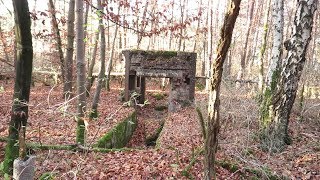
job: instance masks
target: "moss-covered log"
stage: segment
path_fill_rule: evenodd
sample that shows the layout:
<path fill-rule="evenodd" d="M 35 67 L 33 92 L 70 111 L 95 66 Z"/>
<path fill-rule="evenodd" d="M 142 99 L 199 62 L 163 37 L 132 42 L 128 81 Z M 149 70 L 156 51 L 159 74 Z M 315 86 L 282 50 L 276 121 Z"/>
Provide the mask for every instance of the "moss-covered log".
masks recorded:
<path fill-rule="evenodd" d="M 136 112 L 134 112 L 131 114 L 107 133 L 102 137 L 98 140 L 98 141 L 94 146 L 94 147 L 103 148 L 121 148 L 125 146 L 131 138 L 132 135 L 137 125 L 137 123 Z"/>
<path fill-rule="evenodd" d="M 52 145 L 48 144 L 28 143 L 27 144 L 26 142 L 26 146 L 28 150 L 32 149 L 33 150 L 65 150 L 81 152 L 100 152 L 104 153 L 122 151 L 133 151 L 141 150 L 143 149 L 133 148 L 111 148 L 113 149 L 107 148 L 89 147 L 85 147 L 81 145 L 73 144 Z M 3 142 L 7 142 L 8 140 L 8 138 L 2 137 L 0 137 L 0 141 Z"/>

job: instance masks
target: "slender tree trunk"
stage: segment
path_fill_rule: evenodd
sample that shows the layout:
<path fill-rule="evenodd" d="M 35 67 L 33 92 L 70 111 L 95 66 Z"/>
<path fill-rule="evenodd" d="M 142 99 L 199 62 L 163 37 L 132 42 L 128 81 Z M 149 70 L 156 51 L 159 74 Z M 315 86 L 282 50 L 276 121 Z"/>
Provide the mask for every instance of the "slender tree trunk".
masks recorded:
<path fill-rule="evenodd" d="M 22 134 L 25 135 L 25 128 L 22 127 L 27 127 L 28 111 L 28 107 L 30 91 L 31 78 L 32 72 L 33 50 L 32 46 L 31 23 L 28 4 L 28 0 L 13 0 L 13 4 L 15 17 L 15 37 L 18 47 L 16 52 L 17 56 L 15 70 L 16 73 L 14 89 L 12 110 L 11 115 L 11 120 L 9 124 L 9 132 L 7 144 L 5 150 L 5 158 L 3 164 L 3 171 L 8 174 L 12 174 L 12 168 L 14 159 L 19 156 L 19 148 L 15 144 L 20 142 L 18 142 L 20 129 L 24 129 L 23 130 Z"/>
<path fill-rule="evenodd" d="M 204 180 L 212 180 L 214 177 L 214 170 L 215 154 L 217 150 L 218 142 L 218 136 L 220 125 L 220 115 L 219 111 L 220 101 L 220 87 L 222 75 L 223 68 L 223 64 L 227 55 L 229 46 L 230 46 L 232 39 L 232 35 L 234 27 L 237 17 L 239 13 L 241 0 L 232 0 L 224 19 L 224 23 L 221 29 L 219 43 L 217 49 L 217 55 L 214 63 L 211 68 L 212 72 L 210 83 L 209 95 L 208 118 L 208 127 L 206 135 L 207 135 L 205 142 L 205 151 L 204 174 Z"/>
<path fill-rule="evenodd" d="M 209 15 L 210 13 L 210 22 L 207 22 L 211 24 L 209 25 L 208 23 L 209 29 L 209 39 L 210 39 L 208 43 L 208 54 L 209 52 L 208 58 L 206 62 L 206 77 L 212 77 L 211 76 L 211 65 L 213 53 L 213 36 L 214 32 L 213 27 L 213 1 L 209 1 L 209 10 L 207 11 L 211 12 L 207 14 Z M 210 79 L 208 78 L 206 80 L 206 90 L 209 90 L 210 83 Z"/>
<path fill-rule="evenodd" d="M 100 31 L 100 27 L 97 32 L 95 34 L 94 42 L 94 46 L 93 51 L 91 55 L 91 63 L 90 61 L 88 72 L 86 84 L 86 96 L 89 97 L 91 88 L 93 84 L 94 80 L 93 74 L 93 70 L 95 65 L 96 56 L 97 52 L 97 48 L 99 40 Z"/>
<path fill-rule="evenodd" d="M 89 2 L 86 2 L 85 7 L 84 22 L 84 39 L 86 39 L 84 45 L 84 49 L 85 51 L 86 47 L 88 40 L 87 41 L 88 37 L 88 33 L 87 31 L 88 27 L 87 29 L 88 25 L 88 19 L 90 4 Z"/>
<path fill-rule="evenodd" d="M 64 84 L 65 82 L 65 62 L 63 53 L 62 48 L 62 42 L 60 34 L 60 30 L 58 24 L 56 16 L 56 12 L 54 4 L 52 0 L 49 0 L 48 5 L 49 11 L 51 15 L 53 30 L 55 34 L 56 44 L 56 46 L 58 50 L 60 62 L 61 74 Z"/>
<path fill-rule="evenodd" d="M 101 64 L 100 71 L 98 77 L 98 81 L 96 91 L 93 100 L 92 105 L 90 118 L 94 118 L 98 117 L 98 114 L 97 109 L 99 101 L 101 89 L 102 89 L 102 86 L 105 80 L 105 59 L 106 43 L 104 26 L 103 22 L 103 18 L 102 14 L 103 12 L 103 8 L 101 2 L 101 0 L 98 0 L 98 8 L 100 12 L 101 10 L 101 14 L 99 18 L 99 28 L 101 40 L 100 45 L 100 58 Z"/>
<path fill-rule="evenodd" d="M 149 3 L 149 1 L 146 1 L 145 7 L 143 12 L 142 21 L 140 27 L 140 32 L 138 32 L 137 47 L 137 49 L 140 49 L 140 47 L 142 40 L 143 36 L 142 32 L 145 30 L 146 26 L 146 16 Z M 137 27 L 139 27 L 139 17 L 137 20 Z M 137 10 L 138 12 L 138 9 Z"/>
<path fill-rule="evenodd" d="M 171 14 L 170 25 L 173 25 L 174 15 L 174 0 L 170 3 L 172 3 L 172 9 Z M 172 50 L 172 45 L 173 33 L 174 32 L 170 31 L 169 41 L 169 45 L 167 46 L 169 46 L 169 50 Z"/>
<path fill-rule="evenodd" d="M 180 11 L 181 15 L 180 22 L 182 24 L 184 24 L 184 16 L 185 12 L 186 0 L 183 0 L 183 4 L 182 5 L 182 0 L 180 2 Z M 178 43 L 178 51 L 180 51 L 182 46 L 182 41 L 184 37 L 183 36 L 183 28 L 180 28 L 180 35 Z"/>
<path fill-rule="evenodd" d="M 196 52 L 197 47 L 197 43 L 199 36 L 199 32 L 201 20 L 201 16 L 200 16 L 202 9 L 202 0 L 200 0 L 199 5 L 198 13 L 199 19 L 197 21 L 197 26 L 195 38 L 193 50 L 193 52 Z"/>
<path fill-rule="evenodd" d="M 206 51 L 208 51 L 209 44 L 208 43 L 208 33 L 204 33 L 203 49 L 203 53 L 202 68 L 202 73 L 201 71 L 202 76 L 204 76 L 209 77 L 207 73 L 208 72 L 207 63 L 209 61 L 208 54 L 210 54 Z M 205 20 L 205 24 L 208 25 L 209 23 L 209 10 L 207 10 L 206 18 Z M 209 86 L 209 80 L 206 79 L 206 90 L 208 90 Z M 208 1 L 207 7 L 209 7 L 206 9 L 209 9 L 210 1 Z"/>
<path fill-rule="evenodd" d="M 83 13 L 83 0 L 76 0 L 76 12 L 77 16 L 76 21 L 77 28 L 76 37 L 77 48 L 76 49 L 77 71 L 77 96 L 78 94 L 77 103 L 77 124 L 76 143 L 83 144 L 85 143 L 85 129 L 84 118 L 86 111 L 86 92 L 85 85 L 86 77 L 85 79 L 86 74 L 86 70 L 84 46 L 84 35 L 83 18 L 84 20 Z"/>
<path fill-rule="evenodd" d="M 269 91 L 271 104 L 273 105 L 271 111 L 267 105 L 262 113 L 263 118 L 261 123 L 264 128 L 261 137 L 262 147 L 266 150 L 273 152 L 281 152 L 285 147 L 285 145 L 291 143 L 288 133 L 289 118 L 293 104 L 294 103 L 298 87 L 298 83 L 303 70 L 306 58 L 306 51 L 311 38 L 314 13 L 316 9 L 318 2 L 317 0 L 300 0 L 297 5 L 291 36 L 289 40 L 285 41 L 284 45 L 287 51 L 287 55 L 285 59 L 282 63 L 283 70 L 278 74 L 279 80 L 275 88 L 271 83 L 271 90 Z"/>
<path fill-rule="evenodd" d="M 238 78 L 238 79 L 242 79 L 244 75 L 245 71 L 245 68 L 248 61 L 247 59 L 248 47 L 249 38 L 252 26 L 253 16 L 253 12 L 255 4 L 255 0 L 251 0 L 251 2 L 248 2 L 250 5 L 248 9 L 247 28 L 246 26 L 247 30 L 245 36 L 245 40 L 243 50 L 241 56 L 241 68 L 239 73 L 241 73 L 241 74 Z"/>
<path fill-rule="evenodd" d="M 66 72 L 65 72 L 64 91 L 64 95 L 67 99 L 71 97 L 72 96 L 73 88 L 72 89 L 73 82 L 72 84 L 73 78 L 73 60 L 74 44 L 74 40 L 75 34 L 74 30 L 75 12 L 75 0 L 70 0 L 69 2 L 68 21 L 68 25 L 67 30 L 68 36 L 66 53 L 65 64 L 65 68 Z"/>
<path fill-rule="evenodd" d="M 0 23 L 0 35 L 1 41 L 3 45 L 3 50 L 5 55 L 5 59 L 9 64 L 10 62 L 10 57 L 8 53 L 8 48 L 7 50 L 8 47 L 4 36 L 2 30 L 1 25 L 1 21 Z"/>
<path fill-rule="evenodd" d="M 110 76 L 112 68 L 113 57 L 114 55 L 116 40 L 118 29 L 118 25 L 116 25 L 115 33 L 114 34 L 114 38 L 112 43 L 111 54 L 110 52 L 109 57 L 110 55 L 107 67 L 106 85 L 107 92 L 108 91 L 110 91 Z"/>
<path fill-rule="evenodd" d="M 187 30 L 186 26 L 185 28 L 183 28 L 182 34 L 183 38 L 182 41 L 183 39 L 182 47 L 182 51 L 185 51 L 186 45 L 186 40 L 188 40 Z M 189 1 L 187 0 L 185 0 L 184 5 L 185 13 L 184 11 L 185 16 L 184 20 L 185 19 L 186 22 L 188 19 L 189 11 L 188 11 L 189 9 L 187 8 L 188 4 Z M 184 21 L 183 23 L 185 24 Z"/>
<path fill-rule="evenodd" d="M 267 8 L 265 13 L 264 20 L 264 28 L 262 40 L 262 44 L 260 50 L 258 59 L 259 73 L 258 78 L 259 76 L 258 87 L 260 92 L 262 92 L 264 88 L 264 81 L 263 77 L 264 73 L 264 63 L 263 61 L 266 48 L 267 44 L 267 39 L 269 27 L 269 23 L 268 21 L 270 12 L 270 8 L 271 0 L 268 0 Z"/>
<path fill-rule="evenodd" d="M 151 3 L 152 1 L 151 12 L 151 32 L 154 28 L 155 29 L 157 21 L 157 17 L 158 18 L 156 14 L 155 13 L 157 4 L 157 0 L 152 0 Z M 154 40 L 156 35 L 154 34 L 152 34 L 150 38 L 149 36 L 149 41 L 147 49 L 148 51 L 150 48 L 154 50 Z"/>

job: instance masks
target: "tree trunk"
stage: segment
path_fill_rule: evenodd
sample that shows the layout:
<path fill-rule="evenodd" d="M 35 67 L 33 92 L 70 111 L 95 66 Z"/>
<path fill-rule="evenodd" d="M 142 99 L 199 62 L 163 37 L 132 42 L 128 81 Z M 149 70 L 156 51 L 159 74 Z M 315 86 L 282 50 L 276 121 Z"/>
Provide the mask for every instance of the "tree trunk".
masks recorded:
<path fill-rule="evenodd" d="M 172 3 L 172 8 L 170 22 L 170 26 L 174 25 L 173 24 L 174 16 L 174 0 Z M 170 31 L 169 42 L 168 46 L 170 51 L 171 50 L 173 49 L 172 46 L 173 33 L 174 32 Z"/>
<path fill-rule="evenodd" d="M 180 16 L 181 14 L 180 23 L 183 24 L 184 24 L 184 17 L 186 6 L 185 8 L 186 4 L 186 0 L 185 0 L 181 0 L 180 3 Z M 180 51 L 182 46 L 182 41 L 184 37 L 183 36 L 184 32 L 183 34 L 184 31 L 182 30 L 185 29 L 181 27 L 180 30 L 180 35 L 178 43 L 178 51 Z M 182 2 L 182 1 L 183 1 L 183 5 Z"/>
<path fill-rule="evenodd" d="M 111 51 L 109 55 L 109 59 L 107 67 L 106 85 L 107 92 L 108 91 L 110 91 L 110 76 L 112 68 L 113 57 L 114 55 L 116 40 L 118 29 L 118 25 L 116 25 L 116 27 L 114 35 L 114 39 L 113 39 Z"/>
<path fill-rule="evenodd" d="M 28 116 L 28 106 L 29 100 L 32 69 L 33 54 L 32 41 L 31 28 L 30 30 L 31 23 L 28 4 L 27 0 L 13 0 L 13 4 L 15 16 L 15 40 L 18 46 L 17 47 L 16 55 L 17 55 L 15 71 L 16 71 L 15 84 L 14 89 L 12 111 L 11 116 L 11 120 L 9 126 L 9 131 L 8 140 L 5 151 L 5 158 L 3 163 L 4 173 L 11 174 L 14 159 L 19 156 L 19 148 L 15 145 L 18 141 L 19 137 L 19 132 L 22 126 L 26 127 Z M 25 130 L 21 133 L 25 134 Z"/>
<path fill-rule="evenodd" d="M 270 12 L 270 8 L 271 0 L 268 0 L 267 2 L 267 6 L 264 18 L 264 29 L 263 33 L 262 42 L 259 54 L 258 61 L 259 70 L 258 79 L 259 77 L 258 85 L 259 91 L 262 92 L 264 88 L 264 82 L 263 78 L 264 72 L 264 56 L 267 44 L 267 39 L 269 27 L 269 23 L 268 20 Z"/>
<path fill-rule="evenodd" d="M 68 99 L 69 98 L 72 96 L 72 88 L 73 82 L 72 84 L 73 78 L 73 62 L 74 42 L 74 36 L 75 38 L 74 31 L 75 9 L 75 0 L 70 0 L 69 4 L 68 19 L 68 25 L 67 30 L 68 36 L 65 63 L 65 68 L 66 72 L 65 72 L 64 91 L 64 98 Z"/>
<path fill-rule="evenodd" d="M 146 1 L 145 7 L 143 12 L 142 21 L 140 27 L 141 25 L 140 30 L 141 31 L 136 33 L 138 33 L 137 44 L 137 49 L 140 49 L 141 41 L 142 43 L 143 31 L 145 30 L 146 26 L 146 16 L 149 3 L 149 1 Z M 137 28 L 139 25 L 139 18 L 137 18 Z M 139 11 L 138 8 L 137 10 L 136 8 L 138 14 Z M 138 3 L 137 1 L 136 3 Z"/>
<path fill-rule="evenodd" d="M 97 109 L 99 101 L 101 89 L 102 89 L 102 86 L 105 80 L 105 59 L 106 43 L 104 25 L 103 18 L 102 13 L 103 15 L 103 8 L 100 0 L 97 1 L 99 11 L 101 12 L 99 16 L 99 28 L 101 40 L 100 49 L 100 58 L 101 64 L 100 71 L 98 77 L 98 81 L 95 94 L 93 99 L 92 106 L 90 114 L 90 118 L 94 118 L 98 117 L 98 114 Z"/>
<path fill-rule="evenodd" d="M 8 53 L 8 49 L 6 48 L 8 48 L 6 40 L 3 34 L 1 26 L 1 21 L 0 23 L 0 35 L 1 41 L 3 45 L 3 50 L 5 55 L 5 59 L 7 63 L 10 63 L 10 58 Z"/>
<path fill-rule="evenodd" d="M 248 2 L 250 5 L 248 9 L 247 25 L 246 30 L 247 30 L 245 36 L 245 40 L 243 50 L 241 56 L 240 70 L 239 74 L 238 79 L 242 79 L 244 77 L 245 69 L 246 65 L 248 61 L 247 56 L 248 50 L 248 46 L 249 38 L 251 29 L 253 22 L 252 24 L 253 18 L 253 12 L 255 4 L 255 0 L 251 0 L 251 2 Z"/>
<path fill-rule="evenodd" d="M 223 69 L 223 64 L 227 55 L 229 47 L 231 43 L 232 39 L 232 35 L 235 22 L 239 13 L 241 0 L 232 0 L 224 19 L 224 23 L 221 29 L 219 43 L 217 49 L 217 55 L 214 63 L 211 68 L 212 74 L 210 81 L 209 97 L 208 116 L 208 128 L 206 133 L 207 137 L 205 141 L 205 153 L 204 172 L 204 176 L 206 180 L 210 180 L 214 178 L 214 170 L 215 154 L 217 150 L 218 142 L 218 136 L 220 125 L 219 113 L 220 99 L 220 88 L 221 80 Z"/>
<path fill-rule="evenodd" d="M 261 136 L 262 148 L 271 152 L 279 152 L 283 150 L 286 144 L 291 144 L 288 131 L 289 118 L 293 104 L 294 103 L 298 87 L 298 83 L 301 76 L 306 58 L 305 57 L 307 48 L 311 38 L 314 13 L 316 9 L 318 1 L 316 0 L 300 0 L 297 5 L 294 22 L 290 39 L 284 43 L 287 51 L 287 55 L 285 59 L 282 63 L 283 70 L 277 74 L 274 73 L 274 76 L 279 76 L 279 83 L 275 85 L 271 84 L 271 90 L 266 89 L 265 95 L 268 92 L 271 104 L 271 111 L 267 105 L 262 110 L 262 120 L 263 132 Z"/>
<path fill-rule="evenodd" d="M 273 41 L 272 52 L 272 56 L 270 60 L 268 72 L 266 76 L 266 88 L 270 88 L 272 80 L 272 76 L 275 71 L 279 70 L 282 56 L 282 45 L 283 41 L 284 23 L 284 19 L 283 15 L 284 7 L 283 0 L 273 0 L 273 4 L 272 17 L 274 18 L 273 23 L 273 29 L 272 27 L 273 33 Z M 276 84 L 276 79 L 275 82 Z"/>
<path fill-rule="evenodd" d="M 197 26 L 195 38 L 194 43 L 193 52 L 196 52 L 197 48 L 197 42 L 199 37 L 198 33 L 199 34 L 200 25 L 201 21 L 201 16 L 200 16 L 202 9 L 202 0 L 200 0 L 199 5 L 198 13 L 199 19 L 197 21 Z"/>
<path fill-rule="evenodd" d="M 99 40 L 100 30 L 100 28 L 99 28 L 95 35 L 94 44 L 93 52 L 92 52 L 90 65 L 89 66 L 87 78 L 86 85 L 86 95 L 88 98 L 90 94 L 90 90 L 93 84 L 94 80 L 93 74 L 93 70 L 95 65 L 96 56 L 97 52 L 97 48 Z"/>
<path fill-rule="evenodd" d="M 213 1 L 209 1 L 208 17 L 210 13 L 210 21 L 207 22 L 207 26 L 209 26 L 209 39 L 207 53 L 208 51 L 208 59 L 206 61 L 206 66 L 205 64 L 206 70 L 206 77 L 212 77 L 211 76 L 211 65 L 213 53 L 213 33 L 214 35 L 213 26 Z M 208 78 L 206 80 L 206 90 L 209 90 L 210 83 L 210 79 Z M 209 24 L 210 22 L 210 26 Z"/>
<path fill-rule="evenodd" d="M 56 43 L 56 47 L 58 50 L 60 62 L 61 74 L 62 79 L 65 84 L 65 64 L 64 57 L 62 49 L 62 42 L 60 34 L 60 29 L 59 31 L 58 23 L 56 17 L 56 12 L 54 4 L 52 0 L 49 0 L 48 5 L 49 11 L 51 15 L 52 21 L 53 30 L 55 34 Z"/>
<path fill-rule="evenodd" d="M 83 13 L 83 0 L 77 0 L 76 3 L 76 10 L 77 16 L 76 21 L 77 27 L 76 40 L 77 46 L 76 50 L 77 72 L 77 96 L 78 94 L 77 103 L 77 124 L 76 143 L 83 144 L 84 144 L 85 140 L 85 126 L 83 118 L 85 114 L 86 110 L 86 94 L 85 83 L 86 77 L 85 79 L 86 74 L 85 63 L 84 40 Z"/>

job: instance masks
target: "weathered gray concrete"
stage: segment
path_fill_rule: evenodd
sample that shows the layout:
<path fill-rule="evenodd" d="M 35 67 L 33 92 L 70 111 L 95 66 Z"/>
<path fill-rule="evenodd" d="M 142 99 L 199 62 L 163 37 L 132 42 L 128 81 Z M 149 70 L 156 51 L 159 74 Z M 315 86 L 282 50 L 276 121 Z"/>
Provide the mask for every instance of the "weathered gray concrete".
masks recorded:
<path fill-rule="evenodd" d="M 196 58 L 196 53 L 185 52 L 163 51 L 154 51 L 132 50 L 124 50 L 122 53 L 124 54 L 126 63 L 125 68 L 125 99 L 127 102 L 130 98 L 130 94 L 134 91 L 140 94 L 139 100 L 140 104 L 144 102 L 145 92 L 145 77 L 163 77 L 170 78 L 170 83 L 171 85 L 169 99 L 169 105 L 168 110 L 172 112 L 178 110 L 178 109 L 192 104 L 194 100 L 195 86 Z"/>

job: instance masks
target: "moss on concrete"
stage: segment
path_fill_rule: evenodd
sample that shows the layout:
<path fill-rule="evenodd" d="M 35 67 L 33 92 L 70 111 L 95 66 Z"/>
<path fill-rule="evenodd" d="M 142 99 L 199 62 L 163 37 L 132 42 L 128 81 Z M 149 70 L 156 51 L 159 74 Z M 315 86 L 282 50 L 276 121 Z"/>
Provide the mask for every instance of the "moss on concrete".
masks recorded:
<path fill-rule="evenodd" d="M 164 123 L 165 122 L 161 123 L 159 128 L 157 128 L 157 130 L 152 134 L 146 137 L 145 141 L 147 146 L 155 146 L 156 144 L 156 142 L 163 128 L 164 124 Z"/>
<path fill-rule="evenodd" d="M 130 50 L 129 51 L 135 54 L 140 53 L 142 53 L 148 56 L 154 56 L 158 57 L 171 58 L 177 56 L 178 52 L 176 51 L 149 51 L 134 49 Z"/>
<path fill-rule="evenodd" d="M 126 118 L 118 124 L 112 129 L 98 140 L 98 142 L 93 146 L 100 148 L 121 148 L 125 146 L 131 138 L 132 135 L 137 125 L 136 113 L 134 112 L 131 114 Z"/>

